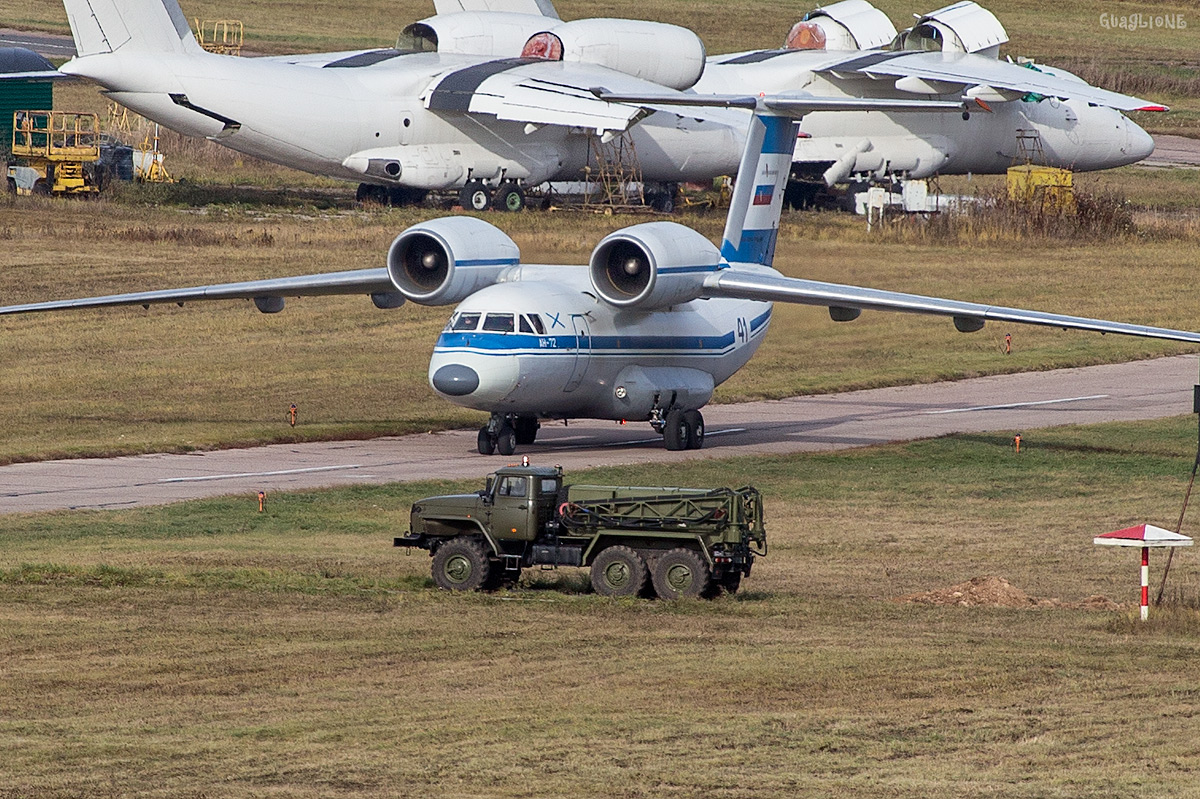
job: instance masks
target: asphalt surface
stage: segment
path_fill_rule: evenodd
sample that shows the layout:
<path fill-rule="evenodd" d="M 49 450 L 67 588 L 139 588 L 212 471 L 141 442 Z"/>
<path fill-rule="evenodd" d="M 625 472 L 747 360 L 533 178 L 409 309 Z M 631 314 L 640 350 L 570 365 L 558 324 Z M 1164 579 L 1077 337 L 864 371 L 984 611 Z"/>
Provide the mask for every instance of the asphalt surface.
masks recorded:
<path fill-rule="evenodd" d="M 408 482 L 444 478 L 475 478 L 524 454 L 537 464 L 559 464 L 570 470 L 596 466 L 834 450 L 962 432 L 1022 433 L 1025 446 L 1037 446 L 1036 429 L 1055 425 L 1158 418 L 1190 413 L 1200 357 L 1188 355 L 1132 363 L 981 378 L 962 381 L 711 407 L 704 409 L 709 435 L 702 450 L 668 453 L 648 425 L 589 422 L 547 424 L 536 442 L 508 458 L 476 454 L 476 429 L 357 441 L 271 446 L 190 454 L 51 461 L 0 467 L 0 513 L 89 508 L 98 509 L 155 505 L 202 497 L 242 493 L 253 503 L 259 490 L 267 493 L 360 483 Z"/>
<path fill-rule="evenodd" d="M 44 57 L 56 59 L 73 57 L 76 53 L 74 43 L 71 37 L 67 36 L 49 34 L 0 28 L 0 47 L 21 47 L 35 51 Z"/>

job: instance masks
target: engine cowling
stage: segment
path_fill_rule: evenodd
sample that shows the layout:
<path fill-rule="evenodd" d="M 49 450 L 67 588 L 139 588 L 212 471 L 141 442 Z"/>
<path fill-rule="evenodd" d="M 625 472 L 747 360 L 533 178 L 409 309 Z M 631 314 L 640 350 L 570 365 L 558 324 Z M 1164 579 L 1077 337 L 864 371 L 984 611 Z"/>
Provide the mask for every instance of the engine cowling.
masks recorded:
<path fill-rule="evenodd" d="M 843 0 L 837 3 L 821 7 L 805 15 L 802 21 L 793 26 L 785 42 L 785 49 L 826 50 L 834 51 L 843 50 L 875 49 L 890 43 L 896 35 L 896 29 L 886 15 L 864 0 Z"/>
<path fill-rule="evenodd" d="M 440 14 L 411 24 L 404 28 L 397 42 L 397 49 L 488 56 L 504 58 L 515 57 L 529 37 L 556 21 L 540 15 L 504 12 L 481 12 L 471 11 Z"/>
<path fill-rule="evenodd" d="M 702 295 L 704 279 L 719 268 L 720 252 L 710 241 L 694 230 L 673 222 L 652 222 L 626 228 L 607 235 L 592 252 L 589 268 L 591 282 L 596 294 L 609 304 L 621 308 L 656 310 L 696 299 Z"/>
<path fill-rule="evenodd" d="M 521 57 L 596 64 L 670 88 L 681 90 L 689 88 L 698 81 L 703 72 L 706 55 L 704 45 L 697 35 L 688 29 L 669 24 L 636 20 L 595 18 L 577 20 L 545 28 L 529 38 L 521 53 Z"/>
<path fill-rule="evenodd" d="M 913 27 L 901 32 L 897 37 L 894 49 L 902 50 L 958 52 L 975 53 L 991 57 L 998 57 L 1000 46 L 1008 42 L 1006 30 L 993 13 L 972 1 L 959 2 L 922 16 Z"/>
<path fill-rule="evenodd" d="M 474 292 L 496 281 L 501 272 L 520 263 L 519 247 L 509 237 L 493 225 L 477 218 L 463 216 L 436 219 L 410 227 L 395 238 L 388 251 L 387 268 L 392 282 L 406 299 L 424 305 L 442 305 L 458 303 Z"/>

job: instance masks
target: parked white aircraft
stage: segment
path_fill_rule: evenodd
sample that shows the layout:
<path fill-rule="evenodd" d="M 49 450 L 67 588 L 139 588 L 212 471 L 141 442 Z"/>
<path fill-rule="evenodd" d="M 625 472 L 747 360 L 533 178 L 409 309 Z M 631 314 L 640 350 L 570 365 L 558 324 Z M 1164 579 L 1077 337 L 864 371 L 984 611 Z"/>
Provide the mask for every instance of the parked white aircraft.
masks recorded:
<path fill-rule="evenodd" d="M 979 100 L 970 113 L 961 109 L 940 114 L 882 113 L 812 113 L 804 119 L 795 152 L 794 176 L 815 183 L 923 178 L 938 174 L 995 174 L 1023 161 L 1081 171 L 1107 169 L 1140 161 L 1153 151 L 1153 139 L 1121 110 L 1167 110 L 1159 104 L 1093 87 L 1065 70 L 1038 65 L 1020 65 L 997 59 L 999 48 L 1009 37 L 995 16 L 973 2 L 959 2 L 920 17 L 915 25 L 899 34 L 887 16 L 864 0 L 846 0 L 817 8 L 792 28 L 784 48 L 708 57 L 692 43 L 659 35 L 660 48 L 652 58 L 635 47 L 647 23 L 606 19 L 560 20 L 548 0 L 435 0 L 437 15 L 406 27 L 404 38 L 410 45 L 450 53 L 471 53 L 501 57 L 524 56 L 573 63 L 600 60 L 635 75 L 702 94 L 775 93 L 802 90 L 819 96 L 892 98 L 917 95 L 930 98 Z M 679 75 L 670 75 L 658 65 L 675 58 Z"/>
<path fill-rule="evenodd" d="M 848 321 L 871 309 L 951 316 L 959 332 L 978 331 L 988 319 L 1200 343 L 1198 333 L 979 304 L 786 277 L 771 267 L 798 122 L 777 115 L 795 116 L 825 105 L 809 98 L 724 98 L 728 104 L 754 110 L 720 249 L 693 229 L 660 220 L 624 228 L 601 239 L 587 265 L 522 265 L 517 245 L 495 226 L 472 216 L 442 217 L 407 228 L 391 243 L 385 267 L 370 269 L 0 307 L 0 315 L 79 308 L 246 298 L 267 314 L 282 311 L 285 296 L 363 293 L 379 308 L 397 308 L 406 300 L 425 305 L 457 305 L 433 350 L 428 373 L 433 391 L 450 402 L 492 414 L 478 435 L 478 452 L 511 454 L 518 445 L 533 443 L 541 420 L 579 418 L 647 421 L 664 435 L 667 449 L 699 448 L 704 442 L 704 422 L 700 411 L 718 385 L 742 367 L 763 343 L 776 301 L 826 306 L 835 321 Z"/>
<path fill-rule="evenodd" d="M 491 201 L 499 208 L 515 210 L 523 205 L 523 188 L 549 180 L 580 180 L 591 157 L 590 133 L 605 138 L 631 131 L 645 181 L 704 180 L 736 170 L 744 120 L 717 111 L 702 119 L 670 113 L 652 113 L 649 109 L 600 101 L 587 90 L 597 86 L 636 94 L 679 81 L 676 61 L 665 61 L 646 75 L 655 85 L 604 64 L 604 58 L 570 64 L 391 49 L 264 58 L 243 58 L 207 53 L 198 45 L 176 0 L 64 0 L 78 56 L 61 67 L 61 72 L 98 83 L 113 100 L 178 132 L 210 139 L 240 152 L 317 174 L 363 182 L 367 195 L 404 200 L 430 189 L 460 188 L 464 206 L 482 210 Z M 696 37 L 683 29 L 646 23 L 657 33 L 668 28 L 676 38 Z"/>

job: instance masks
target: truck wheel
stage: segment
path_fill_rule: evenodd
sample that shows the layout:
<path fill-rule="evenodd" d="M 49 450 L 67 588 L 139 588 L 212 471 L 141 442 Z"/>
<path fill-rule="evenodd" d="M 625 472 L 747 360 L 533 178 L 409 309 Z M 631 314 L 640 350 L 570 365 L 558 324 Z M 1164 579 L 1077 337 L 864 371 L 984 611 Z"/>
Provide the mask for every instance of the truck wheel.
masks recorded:
<path fill-rule="evenodd" d="M 500 454 L 505 456 L 512 455 L 515 451 L 517 444 L 517 440 L 516 433 L 510 425 L 504 425 L 499 432 L 497 436 L 496 445 L 497 450 Z"/>
<path fill-rule="evenodd" d="M 648 579 L 648 570 L 645 562 L 638 553 L 629 547 L 619 545 L 609 547 L 601 551 L 594 560 L 591 569 L 591 583 L 596 593 L 605 596 L 636 596 L 641 593 Z"/>
<path fill-rule="evenodd" d="M 37 179 L 33 185 L 32 190 L 32 194 L 38 196 L 49 196 L 50 191 L 49 187 L 45 179 Z"/>
<path fill-rule="evenodd" d="M 676 548 L 659 557 L 655 565 L 653 576 L 653 585 L 658 596 L 663 599 L 677 599 L 683 597 L 699 597 L 705 595 L 709 590 L 711 579 L 709 567 L 700 554 L 690 549 Z"/>
<path fill-rule="evenodd" d="M 732 571 L 727 571 L 722 577 L 720 581 L 720 587 L 726 593 L 731 595 L 736 594 L 740 587 L 742 577 L 742 573 L 739 569 Z"/>
<path fill-rule="evenodd" d="M 480 589 L 488 583 L 493 568 L 481 544 L 470 539 L 454 538 L 438 547 L 432 562 L 432 578 L 438 587 L 447 590 L 471 591 Z"/>
<path fill-rule="evenodd" d="M 683 413 L 683 419 L 688 431 L 688 448 L 693 449 L 701 449 L 703 446 L 705 431 L 704 423 L 702 415 L 698 410 L 689 410 Z"/>
<path fill-rule="evenodd" d="M 9 194 L 13 195 L 17 195 L 17 185 L 15 179 L 10 176 L 7 180 L 7 189 Z"/>

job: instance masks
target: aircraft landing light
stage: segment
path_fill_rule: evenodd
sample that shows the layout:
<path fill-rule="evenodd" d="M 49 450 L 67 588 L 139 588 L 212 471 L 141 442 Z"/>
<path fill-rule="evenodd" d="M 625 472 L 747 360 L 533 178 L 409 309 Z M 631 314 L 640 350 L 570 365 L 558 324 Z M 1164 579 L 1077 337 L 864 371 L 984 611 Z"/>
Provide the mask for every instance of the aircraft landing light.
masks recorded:
<path fill-rule="evenodd" d="M 300 468 L 284 470 L 236 473 L 190 477 L 180 477 L 159 479 L 156 483 L 165 484 L 195 482 L 203 482 L 227 479 L 236 479 L 252 477 L 269 477 L 342 470 L 350 470 L 362 468 L 360 464 L 349 464 L 332 466 Z"/>
<path fill-rule="evenodd" d="M 1102 394 L 1076 397 L 993 405 L 949 409 L 929 410 L 922 412 L 927 415 L 935 415 L 981 411 L 1014 409 L 1027 407 L 1078 402 L 1099 399 L 1108 399 L 1109 395 Z"/>

